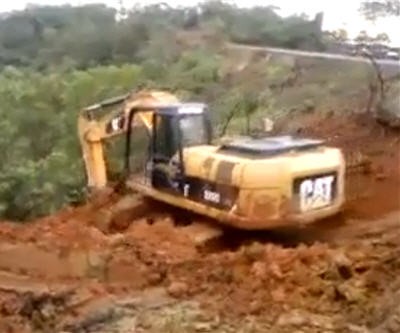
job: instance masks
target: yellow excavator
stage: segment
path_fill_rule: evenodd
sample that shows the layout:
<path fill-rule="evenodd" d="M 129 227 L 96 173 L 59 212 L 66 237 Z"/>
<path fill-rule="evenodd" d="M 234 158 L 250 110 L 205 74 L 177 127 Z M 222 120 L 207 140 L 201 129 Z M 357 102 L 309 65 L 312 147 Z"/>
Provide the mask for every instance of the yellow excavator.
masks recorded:
<path fill-rule="evenodd" d="M 286 226 L 302 226 L 335 215 L 342 210 L 344 204 L 345 160 L 341 149 L 326 146 L 323 141 L 306 138 L 295 138 L 291 136 L 267 136 L 263 138 L 237 137 L 215 145 L 211 123 L 209 107 L 205 103 L 183 102 L 174 95 L 165 91 L 141 90 L 87 107 L 81 110 L 78 123 L 79 135 L 87 177 L 88 187 L 97 190 L 105 188 L 108 184 L 104 145 L 107 139 L 124 134 L 125 142 L 124 170 L 127 188 L 140 195 L 211 219 L 220 225 L 249 230 L 263 230 Z M 145 129 L 147 140 L 142 168 L 133 172 L 131 160 L 139 150 L 133 143 L 138 132 Z"/>

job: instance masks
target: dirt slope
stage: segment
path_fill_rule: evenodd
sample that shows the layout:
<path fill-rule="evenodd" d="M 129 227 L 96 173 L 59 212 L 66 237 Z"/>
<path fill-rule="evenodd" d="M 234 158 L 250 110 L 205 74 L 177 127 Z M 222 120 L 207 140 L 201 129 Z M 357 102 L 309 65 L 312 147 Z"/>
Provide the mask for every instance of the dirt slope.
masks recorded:
<path fill-rule="evenodd" d="M 400 332 L 398 303 L 400 263 L 400 133 L 386 130 L 366 115 L 339 116 L 330 115 L 322 117 L 307 113 L 296 121 L 296 128 L 287 121 L 279 125 L 282 131 L 325 138 L 329 144 L 341 146 L 352 160 L 359 162 L 361 158 L 370 162 L 361 172 L 348 174 L 348 204 L 342 217 L 316 225 L 305 230 L 257 234 L 234 234 L 226 236 L 219 245 L 205 253 L 199 250 L 186 235 L 183 227 L 175 227 L 172 219 L 166 212 L 153 212 L 151 225 L 144 219 L 136 220 L 124 233 L 104 234 L 92 226 L 100 209 L 111 205 L 119 198 L 106 196 L 79 208 L 71 208 L 28 225 L 0 224 L 0 332 L 33 332 L 35 328 L 42 332 L 193 332 L 198 331 L 221 332 L 240 331 L 247 332 L 293 332 L 297 329 L 307 332 Z"/>

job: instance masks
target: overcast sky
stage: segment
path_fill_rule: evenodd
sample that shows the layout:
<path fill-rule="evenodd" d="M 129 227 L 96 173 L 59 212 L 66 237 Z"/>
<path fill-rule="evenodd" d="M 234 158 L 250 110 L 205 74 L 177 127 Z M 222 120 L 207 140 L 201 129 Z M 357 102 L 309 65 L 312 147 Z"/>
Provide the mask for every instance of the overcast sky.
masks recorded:
<path fill-rule="evenodd" d="M 400 45 L 400 18 L 395 18 L 380 20 L 375 23 L 369 23 L 360 16 L 357 10 L 360 4 L 359 0 L 326 1 L 310 0 L 304 0 L 300 1 L 292 0 L 230 0 L 240 6 L 251 6 L 259 4 L 272 4 L 281 7 L 281 14 L 286 15 L 303 12 L 307 14 L 312 15 L 319 11 L 324 11 L 324 29 L 330 29 L 345 28 L 353 38 L 361 30 L 366 30 L 371 34 L 375 34 L 381 32 L 386 32 L 389 36 L 394 44 Z M 29 3 L 57 5 L 68 3 L 74 5 L 90 3 L 104 3 L 111 6 L 118 6 L 119 0 L 32 0 L 28 1 L 22 0 L 16 0 L 10 1 L 4 0 L 0 0 L 0 12 L 9 11 L 15 9 L 22 9 Z M 124 5 L 128 8 L 137 3 L 146 4 L 165 2 L 172 5 L 194 4 L 200 2 L 197 0 L 144 0 L 140 1 L 128 0 L 123 0 Z"/>

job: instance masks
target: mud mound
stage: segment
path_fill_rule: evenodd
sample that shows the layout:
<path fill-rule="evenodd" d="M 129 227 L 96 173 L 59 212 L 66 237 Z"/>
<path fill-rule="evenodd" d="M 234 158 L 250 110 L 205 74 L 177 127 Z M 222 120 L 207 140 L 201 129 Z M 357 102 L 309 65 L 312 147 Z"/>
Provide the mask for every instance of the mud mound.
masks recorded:
<path fill-rule="evenodd" d="M 198 254 L 195 245 L 187 235 L 183 232 L 184 228 L 175 226 L 174 221 L 169 218 L 164 218 L 163 220 L 157 221 L 153 224 L 148 224 L 147 221 L 138 221 L 131 225 L 126 234 L 126 240 L 129 240 L 144 249 L 146 249 L 162 257 L 162 260 L 168 263 L 173 262 L 185 261 L 193 258 Z"/>
<path fill-rule="evenodd" d="M 314 288 L 316 294 L 322 292 L 324 285 L 318 285 L 310 286 L 310 282 L 315 283 L 315 279 L 311 281 L 313 273 L 322 274 L 327 270 L 326 263 L 329 256 L 329 248 L 324 245 L 317 245 L 309 247 L 302 247 L 291 249 L 285 249 L 275 245 L 263 245 L 255 243 L 236 252 L 219 253 L 197 261 L 183 267 L 176 267 L 171 271 L 170 279 L 184 281 L 188 286 L 188 295 L 200 295 L 207 306 L 224 314 L 239 315 L 269 311 L 287 302 L 288 294 L 293 303 L 306 292 L 306 288 Z"/>
<path fill-rule="evenodd" d="M 110 207 L 119 200 L 119 195 L 110 191 L 107 191 L 95 197 L 90 201 L 78 207 L 67 207 L 63 209 L 56 214 L 35 220 L 28 223 L 21 223 L 3 222 L 0 226 L 0 240 L 4 242 L 19 242 L 34 243 L 44 247 L 62 246 L 71 247 L 88 247 L 103 246 L 106 239 L 102 233 L 92 226 L 97 212 L 101 209 L 106 207 Z"/>
<path fill-rule="evenodd" d="M 18 289 L 0 292 L 0 331 L 14 333 L 49 332 L 62 332 L 71 320 L 79 321 L 82 314 L 86 312 L 87 305 L 93 302 L 97 299 L 105 299 L 108 295 L 104 288 L 95 283 L 87 284 L 64 286 L 59 286 L 53 285 L 53 288 L 46 290 L 35 288 L 33 281 L 31 285 L 27 284 L 27 290 Z M 80 328 L 85 330 L 84 326 Z"/>
<path fill-rule="evenodd" d="M 303 245 L 293 248 L 284 248 L 278 245 L 256 243 L 242 247 L 236 251 L 228 251 L 166 262 L 164 254 L 157 253 L 157 248 L 143 248 L 137 244 L 120 244 L 113 252 L 114 263 L 119 262 L 120 275 L 115 274 L 110 281 L 101 283 L 104 287 L 87 289 L 74 287 L 72 294 L 63 292 L 33 293 L 0 293 L 0 306 L 4 318 L 2 324 L 18 328 L 11 332 L 33 332 L 22 327 L 54 327 L 55 323 L 68 323 L 68 327 L 85 327 L 97 322 L 113 322 L 115 313 L 110 307 L 117 307 L 116 303 L 102 303 L 109 292 L 114 300 L 121 299 L 152 284 L 165 286 L 170 295 L 179 300 L 188 299 L 199 302 L 205 314 L 211 318 L 218 317 L 234 326 L 250 315 L 255 316 L 260 323 L 276 330 L 271 332 L 291 332 L 298 328 L 311 332 L 319 332 L 323 328 L 330 332 L 360 332 L 357 327 L 370 327 L 386 333 L 396 320 L 398 283 L 394 277 L 398 274 L 400 245 L 398 241 L 400 232 L 399 228 L 388 234 L 372 234 L 363 242 L 351 241 L 339 248 L 325 244 Z M 94 300 L 98 299 L 95 313 L 85 310 L 87 299 Z M 134 317 L 129 320 L 134 325 Z M 356 327 L 352 331 L 346 327 Z M 90 332 L 97 332 L 94 327 Z"/>
<path fill-rule="evenodd" d="M 399 226 L 387 234 L 384 229 L 361 240 L 349 241 L 340 247 L 326 244 L 302 245 L 290 249 L 275 245 L 255 244 L 241 248 L 239 251 L 214 254 L 170 269 L 168 279 L 172 285 L 180 283 L 180 291 L 174 295 L 181 298 L 198 299 L 206 310 L 234 320 L 253 315 L 272 324 L 284 319 L 280 316 L 300 309 L 305 313 L 323 316 L 332 320 L 339 328 L 334 332 L 346 332 L 345 328 L 339 325 L 351 324 L 374 328 L 379 326 L 385 332 L 392 332 L 384 329 L 395 322 L 398 315 L 398 279 L 394 278 L 398 275 L 400 245 L 398 241 L 400 230 Z M 298 326 L 304 329 L 307 325 L 307 316 L 302 316 L 303 323 Z M 297 326 L 291 315 L 287 322 Z"/>
<path fill-rule="evenodd" d="M 187 262 L 198 256 L 199 254 L 194 243 L 184 234 L 180 228 L 175 227 L 171 219 L 165 218 L 150 225 L 145 220 L 135 221 L 125 234 L 113 235 L 111 255 L 106 264 L 106 268 L 107 272 L 106 281 L 112 285 L 117 291 L 122 286 L 129 289 L 142 288 L 162 284 L 165 282 L 169 267 L 179 263 Z"/>
<path fill-rule="evenodd" d="M 350 217 L 372 219 L 387 213 L 400 210 L 400 133 L 389 129 L 376 123 L 372 116 L 361 114 L 357 114 L 347 119 L 343 117 L 334 118 L 330 120 L 332 128 L 337 130 L 336 134 L 327 129 L 326 136 L 329 143 L 341 147 L 345 152 L 350 163 L 361 156 L 370 162 L 371 168 L 364 173 L 359 174 L 349 173 L 347 178 L 348 186 L 348 195 L 350 198 L 348 206 L 348 212 Z M 317 127 L 322 127 L 317 131 L 324 131 L 323 125 L 320 122 Z M 316 135 L 322 136 L 322 132 L 317 132 Z"/>
<path fill-rule="evenodd" d="M 324 139 L 327 144 L 339 147 L 344 150 L 348 164 L 354 165 L 363 160 L 368 162 L 369 167 L 362 172 L 349 170 L 347 178 L 347 218 L 355 218 L 372 219 L 400 209 L 400 132 L 378 124 L 372 114 L 358 113 L 347 115 L 331 113 L 323 115 L 315 113 L 301 115 L 295 122 L 285 119 L 281 120 L 277 126 L 277 131 L 287 133 L 304 136 L 309 136 Z"/>

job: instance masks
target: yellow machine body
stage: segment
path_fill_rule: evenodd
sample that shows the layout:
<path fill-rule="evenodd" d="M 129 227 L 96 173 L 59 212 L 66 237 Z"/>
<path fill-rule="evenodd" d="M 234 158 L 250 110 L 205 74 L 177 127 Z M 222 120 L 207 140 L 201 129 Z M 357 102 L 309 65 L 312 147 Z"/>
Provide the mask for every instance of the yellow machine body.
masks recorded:
<path fill-rule="evenodd" d="M 341 211 L 345 200 L 344 188 L 345 163 L 343 155 L 340 149 L 311 141 L 311 145 L 303 144 L 299 145 L 296 139 L 284 136 L 267 138 L 260 140 L 242 139 L 231 145 L 197 145 L 183 148 L 179 157 L 176 153 L 168 165 L 179 159 L 184 167 L 185 180 L 180 184 L 181 191 L 166 190 L 153 186 L 151 178 L 145 174 L 132 174 L 127 180 L 128 187 L 144 196 L 209 217 L 222 224 L 243 229 L 270 229 L 282 226 L 296 226 L 308 224 L 336 214 Z M 89 186 L 97 188 L 101 188 L 107 185 L 107 176 L 102 147 L 102 142 L 109 137 L 127 132 L 126 122 L 120 122 L 113 134 L 107 134 L 106 125 L 127 115 L 133 104 L 140 111 L 141 106 L 147 110 L 153 106 L 156 113 L 158 105 L 174 104 L 179 100 L 173 95 L 162 92 L 147 92 L 120 99 L 117 104 L 120 111 L 116 116 L 99 121 L 89 120 L 85 116 L 80 116 L 79 129 Z M 153 113 L 138 113 L 133 127 L 140 123 L 145 125 L 151 136 L 153 131 L 150 119 Z M 259 147 L 275 147 L 287 147 L 279 150 L 270 149 L 257 151 Z"/>
<path fill-rule="evenodd" d="M 227 225 L 244 229 L 269 229 L 284 226 L 299 226 L 318 221 L 336 214 L 341 211 L 344 203 L 344 184 L 345 164 L 342 153 L 339 149 L 322 146 L 308 152 L 292 153 L 291 152 L 270 158 L 254 160 L 232 155 L 218 153 L 218 146 L 201 146 L 184 149 L 184 161 L 186 174 L 191 177 L 204 180 L 206 184 L 216 184 L 208 193 L 208 198 L 197 198 L 193 200 L 184 196 L 177 196 L 154 189 L 140 177 L 133 176 L 128 182 L 129 187 L 155 199 L 210 217 Z M 222 199 L 227 201 L 225 205 L 221 203 Z"/>

